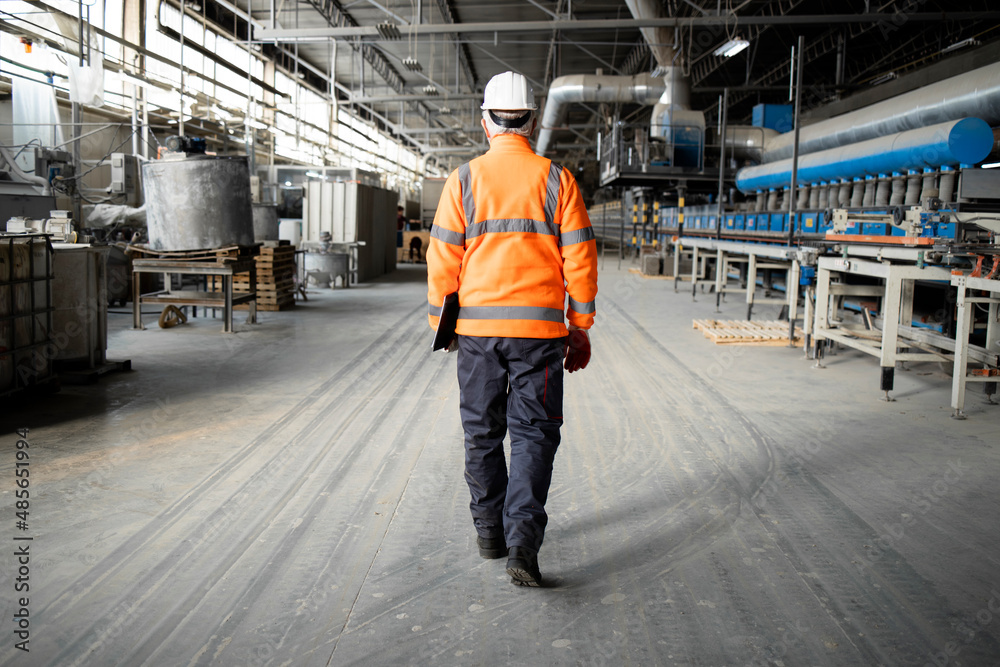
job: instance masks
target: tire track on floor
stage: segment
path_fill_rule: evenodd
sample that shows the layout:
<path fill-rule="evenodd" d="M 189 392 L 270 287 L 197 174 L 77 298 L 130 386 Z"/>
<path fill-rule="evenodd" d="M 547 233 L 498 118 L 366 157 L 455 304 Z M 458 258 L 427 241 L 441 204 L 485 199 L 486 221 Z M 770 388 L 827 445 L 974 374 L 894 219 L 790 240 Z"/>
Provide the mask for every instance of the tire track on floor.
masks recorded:
<path fill-rule="evenodd" d="M 181 521 L 186 519 L 196 505 L 205 503 L 213 489 L 221 488 L 241 465 L 250 464 L 258 449 L 276 441 L 283 442 L 247 481 L 221 501 L 213 501 L 217 508 L 208 515 L 213 526 L 230 520 L 225 509 L 247 488 L 260 483 L 266 471 L 278 465 L 309 434 L 315 431 L 327 417 L 331 407 L 343 404 L 345 396 L 355 391 L 358 380 L 381 368 L 388 368 L 390 372 L 382 373 L 381 381 L 370 389 L 365 405 L 394 377 L 403 364 L 421 344 L 421 338 L 414 335 L 423 325 L 418 315 L 424 307 L 419 305 L 401 318 L 394 327 L 381 336 L 291 409 L 278 421 L 220 465 L 155 520 L 116 549 L 102 562 L 43 609 L 47 622 L 58 624 L 65 614 L 78 615 L 85 599 L 91 599 L 94 591 L 122 573 L 132 562 L 147 555 L 154 543 L 178 528 Z M 202 538 L 197 533 L 198 526 L 179 529 L 187 531 L 188 540 L 181 540 L 185 544 L 170 551 L 160 562 L 176 561 L 156 578 L 162 584 L 165 576 L 176 570 L 183 558 Z M 280 441 L 279 434 L 318 407 L 314 417 L 289 438 Z M 326 446 L 312 455 L 314 463 L 326 455 L 337 440 L 331 439 Z M 346 416 L 341 428 L 346 428 L 359 415 L 362 405 Z M 80 654 L 72 650 L 65 650 L 56 664 L 66 664 L 69 659 Z M 79 640 L 98 631 L 96 623 L 91 630 L 70 644 L 78 649 Z M 389 346 L 390 356 L 375 353 Z M 53 608 L 62 610 L 50 616 L 47 612 Z M 118 607 L 125 603 L 127 596 L 121 596 Z M 401 327 L 408 319 L 413 323 L 409 327 Z M 340 392 L 331 396 L 331 391 L 338 387 Z M 409 345 L 400 345 L 407 339 L 413 342 Z M 150 591 L 146 591 L 137 598 L 143 599 Z M 107 606 L 91 601 L 90 605 Z"/>
<path fill-rule="evenodd" d="M 711 536 L 728 528 L 767 479 L 774 465 L 770 444 L 756 426 L 674 355 L 657 343 L 642 327 L 614 302 L 607 302 L 604 307 L 612 313 L 599 344 L 609 347 L 612 363 L 599 365 L 607 374 L 601 386 L 608 387 L 618 406 L 615 410 L 638 412 L 662 424 L 661 430 L 670 434 L 668 447 L 662 439 L 651 438 L 652 450 L 663 460 L 672 460 L 680 455 L 680 443 L 695 449 L 715 471 L 707 488 L 686 488 L 683 498 L 663 508 L 659 518 L 645 523 L 639 535 L 629 535 L 620 551 L 625 555 L 641 543 L 658 545 L 660 552 L 676 563 L 699 552 L 711 544 Z M 722 424 L 719 411 L 726 411 L 726 421 L 735 417 L 745 436 L 733 440 L 751 444 L 744 452 L 732 444 L 724 446 L 707 439 L 690 416 L 695 415 L 701 423 Z M 663 384 L 663 375 L 684 377 L 682 384 L 689 392 L 685 397 Z M 703 479 L 705 472 L 693 471 L 684 475 L 673 469 L 674 477 L 683 489 L 685 481 Z M 714 514 L 705 514 L 703 507 L 708 499 L 714 499 Z M 674 417 L 661 422 L 663 413 Z M 696 457 L 683 464 L 698 463 Z M 647 426 L 648 433 L 655 434 L 656 430 Z M 626 387 L 626 394 L 617 387 Z"/>
<path fill-rule="evenodd" d="M 326 517 L 328 506 L 343 499 L 335 493 L 346 478 L 364 479 L 370 490 L 357 500 L 347 525 L 364 520 L 375 505 L 375 497 L 392 497 L 399 501 L 421 449 L 416 449 L 407 457 L 394 460 L 388 455 L 402 449 L 410 438 L 407 427 L 418 421 L 418 417 L 424 412 L 429 393 L 446 367 L 431 358 L 429 353 L 420 356 L 408 376 L 396 385 L 392 396 L 367 421 L 369 425 L 346 447 L 348 454 L 331 470 L 326 466 L 311 470 L 329 478 L 303 507 L 295 506 L 295 513 L 303 519 L 289 530 L 277 518 L 290 504 L 291 496 L 259 521 L 263 532 L 278 533 L 267 538 L 278 546 L 263 554 L 245 555 L 247 550 L 240 550 L 239 560 L 250 561 L 246 563 L 231 562 L 228 570 L 215 572 L 212 578 L 217 583 L 203 596 L 206 601 L 226 575 L 239 565 L 245 566 L 240 578 L 251 582 L 238 597 L 233 596 L 221 606 L 235 610 L 226 619 L 230 634 L 249 630 L 245 626 L 257 601 L 265 597 L 280 575 L 281 566 L 294 560 L 317 520 Z M 403 419 L 396 417 L 398 426 L 390 439 L 378 447 L 387 454 L 381 467 L 368 475 L 368 471 L 355 471 L 360 456 L 386 422 L 389 412 L 398 409 L 400 399 L 409 395 L 413 403 Z M 177 623 L 172 639 L 189 641 L 198 628 L 213 624 L 220 601 L 213 599 L 203 605 L 204 610 L 193 609 Z M 298 583 L 295 593 L 303 593 L 306 600 L 327 588 L 321 584 L 332 566 L 342 565 L 350 554 L 344 554 L 345 531 L 309 584 Z M 269 633 L 282 636 L 282 642 L 293 637 L 295 626 L 306 621 L 296 614 L 287 620 L 280 613 L 270 624 Z M 223 637 L 214 634 L 207 639 L 198 653 L 218 657 L 231 655 Z M 368 573 L 379 545 L 360 549 L 353 561 L 360 559 L 359 568 Z M 341 585 L 342 597 L 357 597 L 367 577 L 352 574 L 353 586 Z M 326 636 L 329 631 L 341 631 L 313 623 L 301 636 Z M 427 384 L 414 396 L 414 382 L 418 378 Z M 382 538 L 391 523 L 391 516 L 380 534 Z M 159 645 L 167 646 L 171 641 L 164 637 Z M 436 363 L 437 367 L 429 374 L 424 371 Z M 278 593 L 288 595 L 293 592 L 283 589 Z M 196 626 L 190 632 L 184 626 Z M 309 607 L 319 610 L 318 603 Z"/>
<path fill-rule="evenodd" d="M 946 600 L 895 551 L 889 548 L 878 562 L 861 569 L 847 545 L 875 544 L 881 535 L 804 468 L 783 465 L 781 481 L 773 479 L 779 457 L 773 457 L 767 474 L 757 485 L 740 485 L 743 514 L 752 518 L 778 547 L 801 584 L 832 624 L 840 629 L 842 640 L 856 651 L 858 658 L 868 664 L 924 664 L 949 641 L 959 640 Z M 766 439 L 749 419 L 718 391 L 646 333 L 645 340 L 683 368 L 690 385 L 699 387 L 765 445 Z M 985 660 L 1000 654 L 1000 642 L 982 632 L 974 648 L 963 648 L 963 661 L 978 654 Z M 632 318 L 618 308 L 618 315 L 645 332 Z M 731 451 L 721 453 L 721 461 L 730 459 Z M 775 599 L 782 599 L 782 591 L 775 590 Z"/>

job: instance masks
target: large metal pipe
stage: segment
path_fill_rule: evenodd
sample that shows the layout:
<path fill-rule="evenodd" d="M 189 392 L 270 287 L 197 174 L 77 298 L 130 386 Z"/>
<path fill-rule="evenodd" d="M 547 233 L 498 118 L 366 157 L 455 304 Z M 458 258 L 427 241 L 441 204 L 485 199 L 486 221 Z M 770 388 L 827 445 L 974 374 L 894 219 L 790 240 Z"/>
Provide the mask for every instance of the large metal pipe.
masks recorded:
<path fill-rule="evenodd" d="M 670 67 L 674 65 L 673 45 L 675 28 L 660 26 L 653 27 L 641 27 L 640 31 L 648 45 L 659 67 Z M 633 17 L 637 19 L 660 18 L 662 3 L 657 0 L 624 0 Z"/>
<path fill-rule="evenodd" d="M 730 126 L 726 128 L 725 135 L 726 156 L 744 160 L 752 160 L 759 163 L 765 144 L 780 134 L 774 129 L 752 126 Z"/>
<path fill-rule="evenodd" d="M 568 75 L 554 79 L 549 89 L 535 150 L 537 155 L 544 155 L 550 144 L 553 132 L 564 125 L 570 104 L 588 102 L 628 102 L 646 105 L 654 104 L 665 92 L 665 84 L 662 79 L 645 74 L 631 76 L 587 75 Z"/>
<path fill-rule="evenodd" d="M 992 125 L 1000 124 L 1000 63 L 994 63 L 837 117 L 802 127 L 799 143 L 800 154 L 812 153 L 926 126 L 968 117 L 980 118 Z M 770 141 L 764 154 L 764 162 L 774 162 L 791 157 L 793 138 L 788 132 Z"/>
<path fill-rule="evenodd" d="M 977 163 L 989 154 L 993 141 L 992 131 L 986 122 L 977 118 L 967 118 L 955 121 L 951 121 L 806 155 L 799 158 L 799 181 L 804 182 L 829 181 L 912 170 Z M 792 159 L 742 169 L 737 175 L 737 187 L 744 193 L 788 186 L 791 180 Z"/>
<path fill-rule="evenodd" d="M 641 32 L 664 75 L 662 81 L 645 74 L 633 76 L 571 75 L 557 78 L 550 85 L 535 150 L 538 155 L 544 155 L 550 146 L 553 131 L 564 126 L 569 105 L 574 103 L 597 102 L 655 104 L 652 115 L 650 136 L 668 138 L 669 126 L 675 124 L 674 110 L 690 110 L 690 93 L 688 84 L 680 69 L 674 62 L 674 27 L 653 26 L 641 28 Z M 635 19 L 657 19 L 662 12 L 658 0 L 626 0 L 626 4 Z M 686 119 L 681 124 L 687 125 L 691 119 Z"/>

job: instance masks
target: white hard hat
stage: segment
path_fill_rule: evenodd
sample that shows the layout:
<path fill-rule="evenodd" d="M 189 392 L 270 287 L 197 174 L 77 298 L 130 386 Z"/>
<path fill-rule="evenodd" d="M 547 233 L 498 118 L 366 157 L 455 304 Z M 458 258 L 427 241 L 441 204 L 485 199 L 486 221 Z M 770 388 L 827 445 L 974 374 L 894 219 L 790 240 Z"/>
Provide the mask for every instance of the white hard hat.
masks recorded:
<path fill-rule="evenodd" d="M 511 71 L 507 71 L 493 77 L 486 86 L 484 94 L 484 101 L 480 109 L 487 110 L 537 110 L 532 88 L 525 77 L 521 74 Z"/>

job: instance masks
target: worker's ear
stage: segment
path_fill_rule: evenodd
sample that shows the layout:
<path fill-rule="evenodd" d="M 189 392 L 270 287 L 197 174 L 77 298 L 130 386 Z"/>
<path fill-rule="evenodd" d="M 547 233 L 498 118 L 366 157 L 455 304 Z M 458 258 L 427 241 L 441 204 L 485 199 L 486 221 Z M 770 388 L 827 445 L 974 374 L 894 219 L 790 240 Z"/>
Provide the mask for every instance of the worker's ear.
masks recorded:
<path fill-rule="evenodd" d="M 535 131 L 537 128 L 538 123 L 537 116 L 535 116 L 532 120 L 532 124 L 531 129 L 528 136 L 529 138 L 534 135 Z"/>
<path fill-rule="evenodd" d="M 481 125 L 488 141 L 492 138 L 491 137 L 487 128 L 487 123 L 486 125 L 485 119 L 481 119 Z"/>

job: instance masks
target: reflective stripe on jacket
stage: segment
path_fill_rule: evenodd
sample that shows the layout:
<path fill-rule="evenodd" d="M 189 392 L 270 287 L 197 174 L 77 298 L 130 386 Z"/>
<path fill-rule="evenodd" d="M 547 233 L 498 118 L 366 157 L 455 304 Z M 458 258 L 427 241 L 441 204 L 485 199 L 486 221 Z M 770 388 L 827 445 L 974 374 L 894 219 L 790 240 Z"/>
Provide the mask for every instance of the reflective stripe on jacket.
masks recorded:
<path fill-rule="evenodd" d="M 489 152 L 456 169 L 447 179 L 434 220 L 427 254 L 429 317 L 431 327 L 436 327 L 444 296 L 457 290 L 461 307 L 456 332 L 463 335 L 497 337 L 552 338 L 568 335 L 563 313 L 570 324 L 587 329 L 593 325 L 597 287 L 597 259 L 594 233 L 575 179 L 567 170 L 532 152 L 527 139 L 517 135 L 493 136 Z"/>

